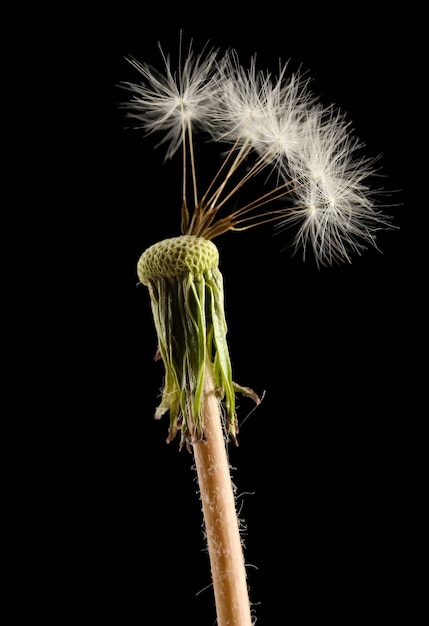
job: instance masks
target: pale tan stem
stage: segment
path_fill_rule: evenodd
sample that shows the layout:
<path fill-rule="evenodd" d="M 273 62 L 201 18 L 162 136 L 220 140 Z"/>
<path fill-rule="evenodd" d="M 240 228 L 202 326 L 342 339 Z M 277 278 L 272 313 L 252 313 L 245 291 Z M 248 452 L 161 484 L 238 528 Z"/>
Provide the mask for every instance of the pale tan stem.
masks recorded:
<path fill-rule="evenodd" d="M 213 379 L 210 371 L 207 366 L 204 384 L 204 412 L 205 442 L 194 443 L 194 455 L 197 471 L 207 538 L 217 616 L 217 626 L 251 626 L 252 622 L 244 558 L 239 531 L 239 527 L 229 466 L 221 421 L 219 403 L 215 393 Z"/>

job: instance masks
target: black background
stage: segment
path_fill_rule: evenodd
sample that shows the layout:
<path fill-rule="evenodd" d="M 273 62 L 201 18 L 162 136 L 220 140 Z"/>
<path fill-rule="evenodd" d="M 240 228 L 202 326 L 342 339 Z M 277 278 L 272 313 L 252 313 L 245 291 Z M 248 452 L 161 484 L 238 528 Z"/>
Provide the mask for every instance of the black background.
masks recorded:
<path fill-rule="evenodd" d="M 85 92 L 80 105 L 88 135 L 76 171 L 86 201 L 75 217 L 83 226 L 75 248 L 88 254 L 87 293 L 70 300 L 82 325 L 85 342 L 79 343 L 80 371 L 75 395 L 64 399 L 65 406 L 76 403 L 79 415 L 67 435 L 73 442 L 72 462 L 58 497 L 58 518 L 67 528 L 58 546 L 58 567 L 79 571 L 56 595 L 64 598 L 61 614 L 121 624 L 215 624 L 215 614 L 193 458 L 175 442 L 165 444 L 169 419 L 153 420 L 162 382 L 162 364 L 154 362 L 156 339 L 146 287 L 137 287 L 136 264 L 141 253 L 155 241 L 179 234 L 181 158 L 164 164 L 163 148 L 155 149 L 156 137 L 144 138 L 126 117 L 119 104 L 130 96 L 118 84 L 140 78 L 126 60 L 129 55 L 161 68 L 158 40 L 166 52 L 177 53 L 180 28 L 198 51 L 209 41 L 215 48 L 236 48 L 244 65 L 255 51 L 261 68 L 276 71 L 279 58 L 310 73 L 313 89 L 326 105 L 333 102 L 348 115 L 369 156 L 381 155 L 382 185 L 393 193 L 384 198 L 396 229 L 379 233 L 379 251 L 371 249 L 342 266 L 322 269 L 281 247 L 288 242 L 288 233 L 274 237 L 269 226 L 243 233 L 229 233 L 217 240 L 224 282 L 228 334 L 235 379 L 266 396 L 255 412 L 249 400 L 239 398 L 240 445 L 228 447 L 240 510 L 246 529 L 243 535 L 250 589 L 258 626 L 313 623 L 322 619 L 335 625 L 387 620 L 387 616 L 410 622 L 412 596 L 419 593 L 417 580 L 411 593 L 408 583 L 414 546 L 412 530 L 419 518 L 415 487 L 422 460 L 414 448 L 419 425 L 409 376 L 414 366 L 416 341 L 422 341 L 414 324 L 422 296 L 414 236 L 416 207 L 410 202 L 406 91 L 408 25 L 404 17 L 375 14 L 371 7 L 320 10 L 306 5 L 265 4 L 257 8 L 213 5 L 145 7 L 124 2 L 83 22 L 76 30 L 76 47 L 81 35 L 89 45 L 79 82 Z M 203 177 L 214 160 L 197 141 L 197 167 Z"/>

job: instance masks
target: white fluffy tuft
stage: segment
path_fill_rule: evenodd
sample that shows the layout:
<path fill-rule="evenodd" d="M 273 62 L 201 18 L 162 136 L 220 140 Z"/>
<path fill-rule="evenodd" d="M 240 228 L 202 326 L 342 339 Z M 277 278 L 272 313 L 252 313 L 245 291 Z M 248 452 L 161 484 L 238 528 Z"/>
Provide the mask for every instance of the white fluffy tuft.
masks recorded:
<path fill-rule="evenodd" d="M 131 60 L 132 65 L 141 73 L 141 84 L 124 83 L 134 93 L 128 108 L 148 133 L 159 132 L 163 134 L 162 143 L 168 143 L 166 158 L 172 158 L 187 136 L 191 147 L 194 131 L 202 130 L 208 133 L 214 141 L 229 144 L 230 151 L 227 157 L 224 180 L 211 197 L 210 211 L 212 215 L 225 203 L 240 185 L 266 167 L 276 174 L 277 187 L 230 215 L 230 229 L 247 228 L 265 221 L 277 221 L 276 230 L 281 231 L 292 225 L 295 229 L 294 246 L 304 250 L 304 259 L 310 246 L 318 264 L 330 264 L 342 260 L 350 261 L 351 253 L 359 253 L 369 244 L 375 246 L 375 231 L 388 226 L 389 220 L 378 210 L 368 181 L 375 173 L 375 160 L 360 157 L 363 146 L 353 135 L 345 116 L 331 106 L 323 107 L 309 89 L 309 80 L 299 72 L 287 74 L 287 64 L 280 65 L 278 76 L 257 69 L 256 54 L 252 57 L 248 68 L 243 67 L 235 51 L 228 51 L 220 58 L 217 50 L 206 50 L 197 56 L 190 46 L 186 59 L 180 61 L 177 71 L 172 70 L 170 57 L 162 53 L 164 72 L 159 72 L 146 64 Z M 256 163 L 226 199 L 220 200 L 229 179 L 253 150 Z M 280 209 L 261 209 L 281 198 L 287 204 Z M 205 209 L 202 197 L 199 218 Z M 234 161 L 231 156 L 235 151 L 238 155 Z M 260 214 L 250 215 L 257 208 Z"/>

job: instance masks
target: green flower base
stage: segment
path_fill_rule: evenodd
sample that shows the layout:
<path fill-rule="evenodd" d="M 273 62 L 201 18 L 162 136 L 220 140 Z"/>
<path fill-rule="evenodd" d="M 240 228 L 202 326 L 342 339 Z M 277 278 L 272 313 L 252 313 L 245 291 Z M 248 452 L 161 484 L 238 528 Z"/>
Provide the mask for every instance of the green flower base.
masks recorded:
<path fill-rule="evenodd" d="M 216 246 L 210 241 L 196 236 L 185 235 L 157 242 L 145 251 L 138 261 L 137 272 L 140 280 L 149 290 L 154 321 L 157 333 L 159 354 L 165 366 L 165 379 L 161 402 L 156 410 L 155 418 L 160 419 L 168 410 L 170 419 L 170 424 L 167 442 L 172 441 L 181 429 L 181 447 L 204 439 L 203 386 L 206 367 L 210 367 L 225 417 L 226 430 L 236 444 L 238 430 L 235 397 L 237 391 L 251 397 L 259 404 L 259 397 L 249 388 L 240 386 L 233 382 L 231 362 L 226 338 L 227 330 L 224 309 L 223 277 L 218 268 L 219 255 Z"/>

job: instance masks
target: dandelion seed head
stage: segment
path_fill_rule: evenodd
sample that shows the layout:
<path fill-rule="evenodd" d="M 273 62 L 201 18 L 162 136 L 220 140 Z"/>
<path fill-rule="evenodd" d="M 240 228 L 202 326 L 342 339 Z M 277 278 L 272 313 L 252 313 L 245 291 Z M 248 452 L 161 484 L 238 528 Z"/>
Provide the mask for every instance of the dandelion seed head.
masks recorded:
<path fill-rule="evenodd" d="M 252 56 L 247 67 L 242 64 L 236 51 L 230 49 L 220 58 L 218 50 L 207 48 L 197 55 L 190 44 L 187 55 L 173 68 L 170 56 L 161 51 L 163 65 L 162 72 L 131 58 L 130 63 L 140 72 L 141 83 L 124 83 L 133 95 L 127 106 L 129 113 L 147 133 L 160 133 L 160 144 L 167 144 L 166 158 L 170 158 L 183 146 L 183 186 L 182 233 L 210 238 L 231 230 L 243 230 L 270 221 L 276 221 L 275 231 L 280 232 L 292 227 L 296 230 L 292 241 L 296 251 L 302 248 L 304 260 L 311 249 L 318 265 L 350 260 L 353 253 L 360 253 L 369 245 L 376 246 L 375 237 L 378 230 L 390 227 L 390 219 L 379 210 L 375 199 L 380 190 L 374 190 L 371 184 L 376 172 L 376 159 L 363 157 L 364 145 L 355 135 L 345 114 L 333 106 L 323 106 L 311 91 L 309 78 L 301 72 L 288 73 L 288 63 L 280 63 L 277 75 L 258 68 L 256 54 Z M 196 167 L 193 147 L 195 131 L 204 131 L 217 143 L 229 144 L 229 150 L 207 191 L 199 197 L 196 182 Z M 243 185 L 268 166 L 270 172 L 263 185 L 275 178 L 275 187 L 243 206 L 232 210 L 229 215 L 217 217 L 218 211 L 224 208 Z M 189 215 L 186 199 L 187 157 L 190 161 L 195 214 Z M 273 201 L 282 201 L 282 208 L 271 209 Z M 241 180 L 235 179 L 240 168 L 245 170 Z M 253 154 L 253 165 L 248 161 Z"/>
<path fill-rule="evenodd" d="M 264 116 L 264 90 L 268 78 L 262 72 L 258 72 L 256 66 L 256 58 L 252 57 L 248 71 L 242 67 L 234 50 L 226 53 L 219 64 L 217 78 L 221 98 L 217 108 L 213 110 L 213 121 L 212 134 L 215 139 L 240 145 L 257 142 L 259 136 L 261 121 Z"/>
<path fill-rule="evenodd" d="M 184 129 L 205 129 L 211 126 L 211 114 L 215 100 L 218 95 L 218 84 L 213 79 L 217 49 L 196 55 L 191 47 L 185 61 L 173 72 L 170 56 L 165 54 L 160 47 L 165 72 L 160 72 L 148 64 L 139 62 L 134 59 L 128 59 L 141 75 L 142 79 L 140 83 L 123 83 L 134 94 L 127 106 L 130 116 L 137 120 L 147 133 L 162 132 L 163 136 L 158 145 L 168 143 L 166 159 L 172 158 L 182 143 Z"/>

